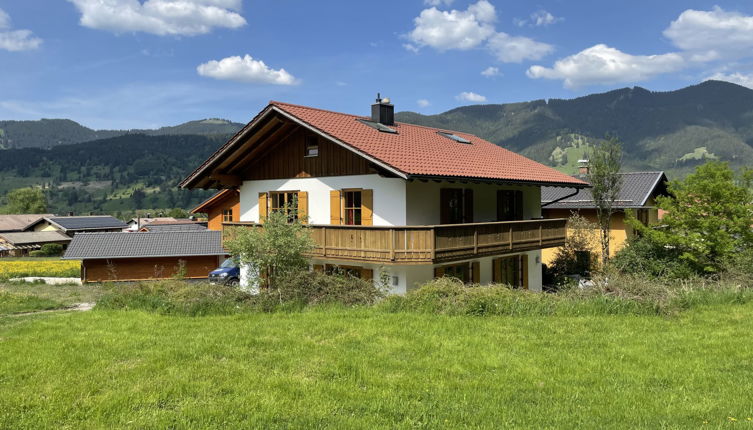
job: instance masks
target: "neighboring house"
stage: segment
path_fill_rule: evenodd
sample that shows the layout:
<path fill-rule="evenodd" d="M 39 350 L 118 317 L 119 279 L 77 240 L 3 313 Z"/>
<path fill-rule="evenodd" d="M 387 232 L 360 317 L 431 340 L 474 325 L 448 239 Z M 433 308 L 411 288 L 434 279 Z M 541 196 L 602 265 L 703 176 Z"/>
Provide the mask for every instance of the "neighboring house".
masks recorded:
<path fill-rule="evenodd" d="M 134 281 L 172 278 L 182 266 L 185 270 L 184 277 L 190 279 L 206 279 L 209 273 L 220 265 L 226 254 L 222 246 L 221 232 L 208 231 L 201 231 L 146 233 L 137 232 L 91 233 L 81 233 L 75 235 L 62 259 L 82 260 L 81 279 L 85 282 L 120 281 Z"/>
<path fill-rule="evenodd" d="M 263 221 L 268 213 L 292 206 L 290 216 L 309 223 L 316 247 L 310 254 L 313 270 L 327 270 L 337 266 L 359 277 L 379 279 L 381 270 L 389 277 L 393 292 L 402 293 L 437 276 L 453 276 L 472 283 L 504 282 L 534 290 L 541 290 L 541 249 L 564 244 L 566 220 L 540 220 L 541 186 L 585 188 L 588 184 L 467 133 L 394 122 L 394 107 L 383 99 L 372 105 L 372 117 L 357 116 L 272 101 L 266 108 L 181 183 L 184 188 L 239 188 L 239 222 L 224 225 L 252 225 Z M 250 287 L 254 281 L 245 278 L 241 282 Z"/>
<path fill-rule="evenodd" d="M 212 230 L 221 231 L 223 222 L 240 222 L 240 192 L 236 189 L 222 189 L 191 211 L 192 214 L 206 213 L 208 218 L 208 229 Z"/>
<path fill-rule="evenodd" d="M 19 232 L 27 230 L 29 226 L 46 217 L 50 217 L 55 216 L 52 214 L 20 214 L 16 215 L 0 215 L 0 232 Z"/>
<path fill-rule="evenodd" d="M 666 186 L 667 178 L 663 171 L 657 172 L 633 172 L 621 173 L 622 179 L 622 185 L 617 200 L 612 204 L 616 211 L 612 216 L 610 223 L 611 234 L 610 239 L 610 255 L 614 255 L 634 233 L 632 228 L 625 221 L 625 213 L 630 210 L 634 216 L 645 225 L 656 224 L 660 218 L 659 210 L 656 206 L 655 198 L 660 195 L 668 195 Z M 572 189 L 545 187 L 542 190 L 542 213 L 545 218 L 568 218 L 574 211 L 591 222 L 597 223 L 597 210 L 590 189 Z M 546 264 L 551 264 L 556 254 L 556 248 L 544 250 L 542 261 Z M 587 170 L 583 169 L 576 178 L 587 181 Z M 594 252 L 598 254 L 599 250 L 595 248 Z"/>
<path fill-rule="evenodd" d="M 30 251 L 37 250 L 46 244 L 59 244 L 65 247 L 72 239 L 61 232 L 53 231 L 44 231 L 42 232 L 20 232 L 0 233 L 0 256 L 11 256 L 16 257 L 27 256 Z"/>
<path fill-rule="evenodd" d="M 145 232 L 154 232 L 177 231 L 200 231 L 207 230 L 206 223 L 192 220 L 175 220 L 173 221 L 155 221 L 144 226 L 138 231 Z"/>
<path fill-rule="evenodd" d="M 27 230 L 40 231 L 60 231 L 71 237 L 78 233 L 89 232 L 120 232 L 127 227 L 126 223 L 111 216 L 76 216 L 54 217 L 46 217 L 37 221 L 28 227 Z"/>
<path fill-rule="evenodd" d="M 175 221 L 176 219 L 172 217 L 158 217 L 154 218 L 150 217 L 139 217 L 131 219 L 127 222 L 128 226 L 124 231 L 129 231 L 133 232 L 138 231 L 144 226 L 152 222 L 159 221 Z"/>

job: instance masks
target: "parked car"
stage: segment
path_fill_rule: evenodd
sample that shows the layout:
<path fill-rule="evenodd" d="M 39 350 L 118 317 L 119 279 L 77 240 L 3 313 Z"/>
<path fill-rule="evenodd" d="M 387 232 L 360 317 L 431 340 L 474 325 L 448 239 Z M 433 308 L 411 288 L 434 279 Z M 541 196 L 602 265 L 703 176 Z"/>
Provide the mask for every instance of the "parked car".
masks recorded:
<path fill-rule="evenodd" d="M 220 266 L 220 267 L 210 272 L 208 278 L 210 283 L 215 284 L 234 285 L 238 285 L 240 280 L 240 269 L 237 264 L 232 258 L 227 258 Z"/>

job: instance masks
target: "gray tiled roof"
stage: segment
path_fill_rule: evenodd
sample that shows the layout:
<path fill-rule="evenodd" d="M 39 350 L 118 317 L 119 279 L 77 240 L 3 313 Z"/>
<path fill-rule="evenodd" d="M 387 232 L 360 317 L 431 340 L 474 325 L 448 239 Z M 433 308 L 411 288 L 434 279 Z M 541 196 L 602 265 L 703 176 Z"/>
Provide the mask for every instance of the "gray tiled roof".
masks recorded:
<path fill-rule="evenodd" d="M 180 223 L 176 224 L 159 224 L 153 225 L 151 224 L 141 227 L 146 229 L 150 232 L 182 231 L 203 231 L 208 229 L 205 226 L 198 223 Z"/>
<path fill-rule="evenodd" d="M 645 205 L 649 197 L 656 193 L 661 194 L 666 194 L 665 184 L 667 179 L 663 171 L 657 172 L 631 172 L 621 173 L 623 182 L 617 199 L 614 203 L 614 208 L 637 208 Z M 554 203 L 542 207 L 542 209 L 580 209 L 595 208 L 592 194 L 590 189 L 581 189 L 575 195 Z M 572 188 L 542 187 L 541 192 L 541 199 L 542 205 L 553 201 L 571 194 L 576 190 Z M 587 180 L 584 176 L 576 176 L 580 179 Z"/>
<path fill-rule="evenodd" d="M 222 231 L 204 231 L 164 232 L 119 232 L 97 233 L 80 233 L 75 235 L 65 254 L 63 259 L 106 259 L 144 257 L 171 257 L 213 255 L 225 255 L 222 245 Z"/>
<path fill-rule="evenodd" d="M 67 242 L 71 240 L 71 238 L 57 231 L 42 231 L 40 232 L 24 232 L 0 233 L 0 238 L 14 245 L 33 244 L 63 242 Z"/>
<path fill-rule="evenodd" d="M 111 216 L 106 215 L 104 216 L 82 216 L 60 217 L 55 217 L 45 218 L 49 221 L 59 226 L 65 231 L 72 230 L 116 229 L 120 228 L 121 229 L 129 226 L 124 222 Z"/>

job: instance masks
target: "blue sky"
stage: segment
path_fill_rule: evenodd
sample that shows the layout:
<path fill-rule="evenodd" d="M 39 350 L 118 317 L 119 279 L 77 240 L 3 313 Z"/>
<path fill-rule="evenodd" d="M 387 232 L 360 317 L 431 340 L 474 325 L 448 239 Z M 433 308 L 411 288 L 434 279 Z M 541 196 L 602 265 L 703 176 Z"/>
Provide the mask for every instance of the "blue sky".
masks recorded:
<path fill-rule="evenodd" d="M 753 1 L 602 1 L 402 0 L 362 1 L 243 0 L 0 0 L 0 119 L 70 118 L 92 128 L 150 128 L 214 116 L 245 123 L 271 99 L 366 115 L 377 91 L 392 98 L 398 111 L 411 110 L 431 115 L 465 104 L 518 102 L 544 98 L 568 98 L 637 84 L 652 90 L 673 90 L 714 77 L 753 87 Z"/>

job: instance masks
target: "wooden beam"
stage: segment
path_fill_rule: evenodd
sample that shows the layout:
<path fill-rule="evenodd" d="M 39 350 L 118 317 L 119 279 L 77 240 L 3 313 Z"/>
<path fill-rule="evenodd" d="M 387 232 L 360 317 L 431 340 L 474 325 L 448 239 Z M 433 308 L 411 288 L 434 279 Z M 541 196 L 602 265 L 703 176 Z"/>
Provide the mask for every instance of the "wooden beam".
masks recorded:
<path fill-rule="evenodd" d="M 269 134 L 271 130 L 275 130 L 285 122 L 276 116 L 269 119 L 267 123 L 262 126 L 256 131 L 250 135 L 248 139 L 230 152 L 226 158 L 215 168 L 215 171 L 219 170 L 223 170 L 227 171 L 228 166 L 234 163 L 234 161 L 257 142 Z"/>
<path fill-rule="evenodd" d="M 210 177 L 212 179 L 218 182 L 220 185 L 225 186 L 238 187 L 242 185 L 242 180 L 239 176 L 235 175 L 224 174 L 219 172 L 213 172 Z"/>
<path fill-rule="evenodd" d="M 276 139 L 280 142 L 284 141 L 286 139 L 297 130 L 297 126 L 291 123 L 284 123 L 279 128 L 271 129 L 264 138 L 259 139 L 257 145 L 245 151 L 236 158 L 237 161 L 233 162 L 228 170 L 230 172 L 235 172 L 251 161 L 255 158 L 262 158 L 274 149 L 274 145 L 265 145 L 266 142 Z"/>

